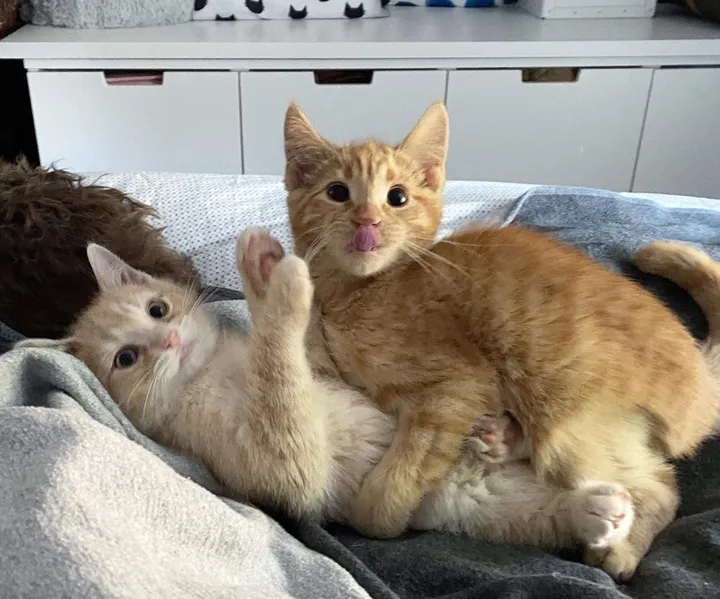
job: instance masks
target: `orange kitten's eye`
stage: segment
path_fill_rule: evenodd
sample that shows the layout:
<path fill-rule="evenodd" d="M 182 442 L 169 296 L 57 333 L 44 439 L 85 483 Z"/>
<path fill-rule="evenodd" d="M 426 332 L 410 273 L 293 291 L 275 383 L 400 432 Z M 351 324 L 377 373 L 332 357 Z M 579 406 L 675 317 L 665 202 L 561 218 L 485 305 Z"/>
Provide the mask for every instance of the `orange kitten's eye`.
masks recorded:
<path fill-rule="evenodd" d="M 129 346 L 121 349 L 115 356 L 114 363 L 115 368 L 123 369 L 131 366 L 135 364 L 139 355 L 139 350 L 135 347 Z"/>
<path fill-rule="evenodd" d="M 169 310 L 167 303 L 162 300 L 153 300 L 149 302 L 147 310 L 150 316 L 155 319 L 160 319 L 166 316 Z"/>
<path fill-rule="evenodd" d="M 395 207 L 400 207 L 406 204 L 408 200 L 405 191 L 402 187 L 397 186 L 390 189 L 387 195 L 387 201 L 390 206 Z"/>
<path fill-rule="evenodd" d="M 336 182 L 329 185 L 327 189 L 327 193 L 328 197 L 334 201 L 339 202 L 347 202 L 350 198 L 350 192 L 348 186 L 342 183 Z"/>

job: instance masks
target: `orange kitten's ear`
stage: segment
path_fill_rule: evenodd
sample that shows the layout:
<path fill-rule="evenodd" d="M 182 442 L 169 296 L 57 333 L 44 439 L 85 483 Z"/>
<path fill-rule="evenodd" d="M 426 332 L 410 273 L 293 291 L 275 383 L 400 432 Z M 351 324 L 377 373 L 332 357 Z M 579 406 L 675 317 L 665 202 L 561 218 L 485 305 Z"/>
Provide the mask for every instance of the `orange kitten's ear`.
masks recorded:
<path fill-rule="evenodd" d="M 76 353 L 77 343 L 76 339 L 72 337 L 61 339 L 26 339 L 19 342 L 14 345 L 14 349 L 31 348 L 44 348 L 55 349 L 72 354 Z"/>
<path fill-rule="evenodd" d="M 318 134 L 306 116 L 296 104 L 290 103 L 286 113 L 284 127 L 284 141 L 286 161 L 285 183 L 287 191 L 292 191 L 298 188 L 311 185 L 317 172 L 327 160 L 334 156 L 334 146 Z"/>
<path fill-rule="evenodd" d="M 425 173 L 426 184 L 435 191 L 441 191 L 445 183 L 445 166 L 447 154 L 449 135 L 449 120 L 446 108 L 442 102 L 435 102 L 423 115 L 410 133 L 403 141 L 398 148 L 412 156 L 422 167 Z"/>
<path fill-rule="evenodd" d="M 87 246 L 87 253 L 88 259 L 98 282 L 100 289 L 105 289 L 109 287 L 127 285 L 131 284 L 138 285 L 145 284 L 153 280 L 151 276 L 130 266 L 114 254 L 102 246 L 92 243 Z"/>

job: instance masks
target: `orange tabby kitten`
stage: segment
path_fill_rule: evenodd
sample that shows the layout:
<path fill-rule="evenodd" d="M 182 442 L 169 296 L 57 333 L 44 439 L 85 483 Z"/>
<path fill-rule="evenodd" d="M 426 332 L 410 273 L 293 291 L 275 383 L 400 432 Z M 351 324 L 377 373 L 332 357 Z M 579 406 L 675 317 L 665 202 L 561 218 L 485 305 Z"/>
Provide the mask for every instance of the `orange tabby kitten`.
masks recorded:
<path fill-rule="evenodd" d="M 372 141 L 338 147 L 320 136 L 300 110 L 291 104 L 285 120 L 286 179 L 289 212 L 297 250 L 308 262 L 322 313 L 323 334 L 338 368 L 347 381 L 369 392 L 381 408 L 398 415 L 398 430 L 390 449 L 366 478 L 358 496 L 352 518 L 358 530 L 383 538 L 402 533 L 419 502 L 456 460 L 478 414 L 508 410 L 520 421 L 532 447 L 532 462 L 539 476 L 572 488 L 594 479 L 617 481 L 630 489 L 638 513 L 629 538 L 606 551 L 590 551 L 585 558 L 619 579 L 629 578 L 656 535 L 673 519 L 678 503 L 674 472 L 667 458 L 690 455 L 712 430 L 718 410 L 718 392 L 701 351 L 676 316 L 647 291 L 549 237 L 515 227 L 468 230 L 432 245 L 441 217 L 449 125 L 446 110 L 439 102 L 431 107 L 401 144 L 392 146 Z"/>

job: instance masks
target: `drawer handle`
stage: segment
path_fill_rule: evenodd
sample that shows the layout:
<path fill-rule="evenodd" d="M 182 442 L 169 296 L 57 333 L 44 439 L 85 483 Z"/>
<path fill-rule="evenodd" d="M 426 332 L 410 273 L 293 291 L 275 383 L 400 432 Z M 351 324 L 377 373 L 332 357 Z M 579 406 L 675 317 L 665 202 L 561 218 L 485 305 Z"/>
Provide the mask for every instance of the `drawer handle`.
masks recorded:
<path fill-rule="evenodd" d="M 105 81 L 108 86 L 163 86 L 164 73 L 156 71 L 103 71 Z"/>
<path fill-rule="evenodd" d="M 576 82 L 579 76 L 580 68 L 558 67 L 560 68 L 534 68 L 522 69 L 522 81 L 528 83 L 567 83 Z"/>
<path fill-rule="evenodd" d="M 374 71 L 370 70 L 314 70 L 314 77 L 315 83 L 319 85 L 368 85 L 372 83 Z"/>

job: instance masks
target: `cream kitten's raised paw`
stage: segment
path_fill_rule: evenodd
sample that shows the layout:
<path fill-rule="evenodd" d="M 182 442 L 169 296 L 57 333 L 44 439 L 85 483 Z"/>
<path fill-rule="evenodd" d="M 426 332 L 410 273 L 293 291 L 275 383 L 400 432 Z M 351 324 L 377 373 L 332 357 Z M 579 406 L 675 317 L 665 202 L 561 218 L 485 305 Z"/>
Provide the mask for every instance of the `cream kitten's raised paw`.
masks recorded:
<path fill-rule="evenodd" d="M 279 317 L 283 319 L 282 326 L 291 326 L 296 327 L 304 333 L 309 323 L 312 305 L 314 289 L 306 263 L 300 258 L 294 255 L 286 255 L 271 271 L 264 308 L 266 314 L 271 317 Z"/>
<path fill-rule="evenodd" d="M 572 506 L 570 516 L 573 522 L 578 540 L 584 545 L 592 549 L 602 549 L 611 547 L 625 539 L 629 533 L 633 522 L 634 514 L 632 499 L 628 492 L 622 485 L 603 482 L 589 482 L 574 492 L 577 499 Z"/>
<path fill-rule="evenodd" d="M 295 323 L 306 328 L 312 303 L 313 287 L 306 263 L 299 257 L 292 255 L 286 255 L 280 243 L 265 230 L 260 228 L 247 228 L 239 235 L 236 246 L 236 257 L 238 269 L 243 278 L 245 293 L 253 318 L 258 318 L 261 304 L 263 313 L 271 310 L 271 317 L 299 316 Z"/>
<path fill-rule="evenodd" d="M 264 299 L 269 278 L 274 268 L 284 257 L 285 253 L 279 242 L 275 239 L 264 229 L 251 227 L 244 230 L 237 239 L 236 248 L 236 257 L 237 267 L 243 278 L 245 293 L 250 302 L 255 299 L 260 300 Z"/>

